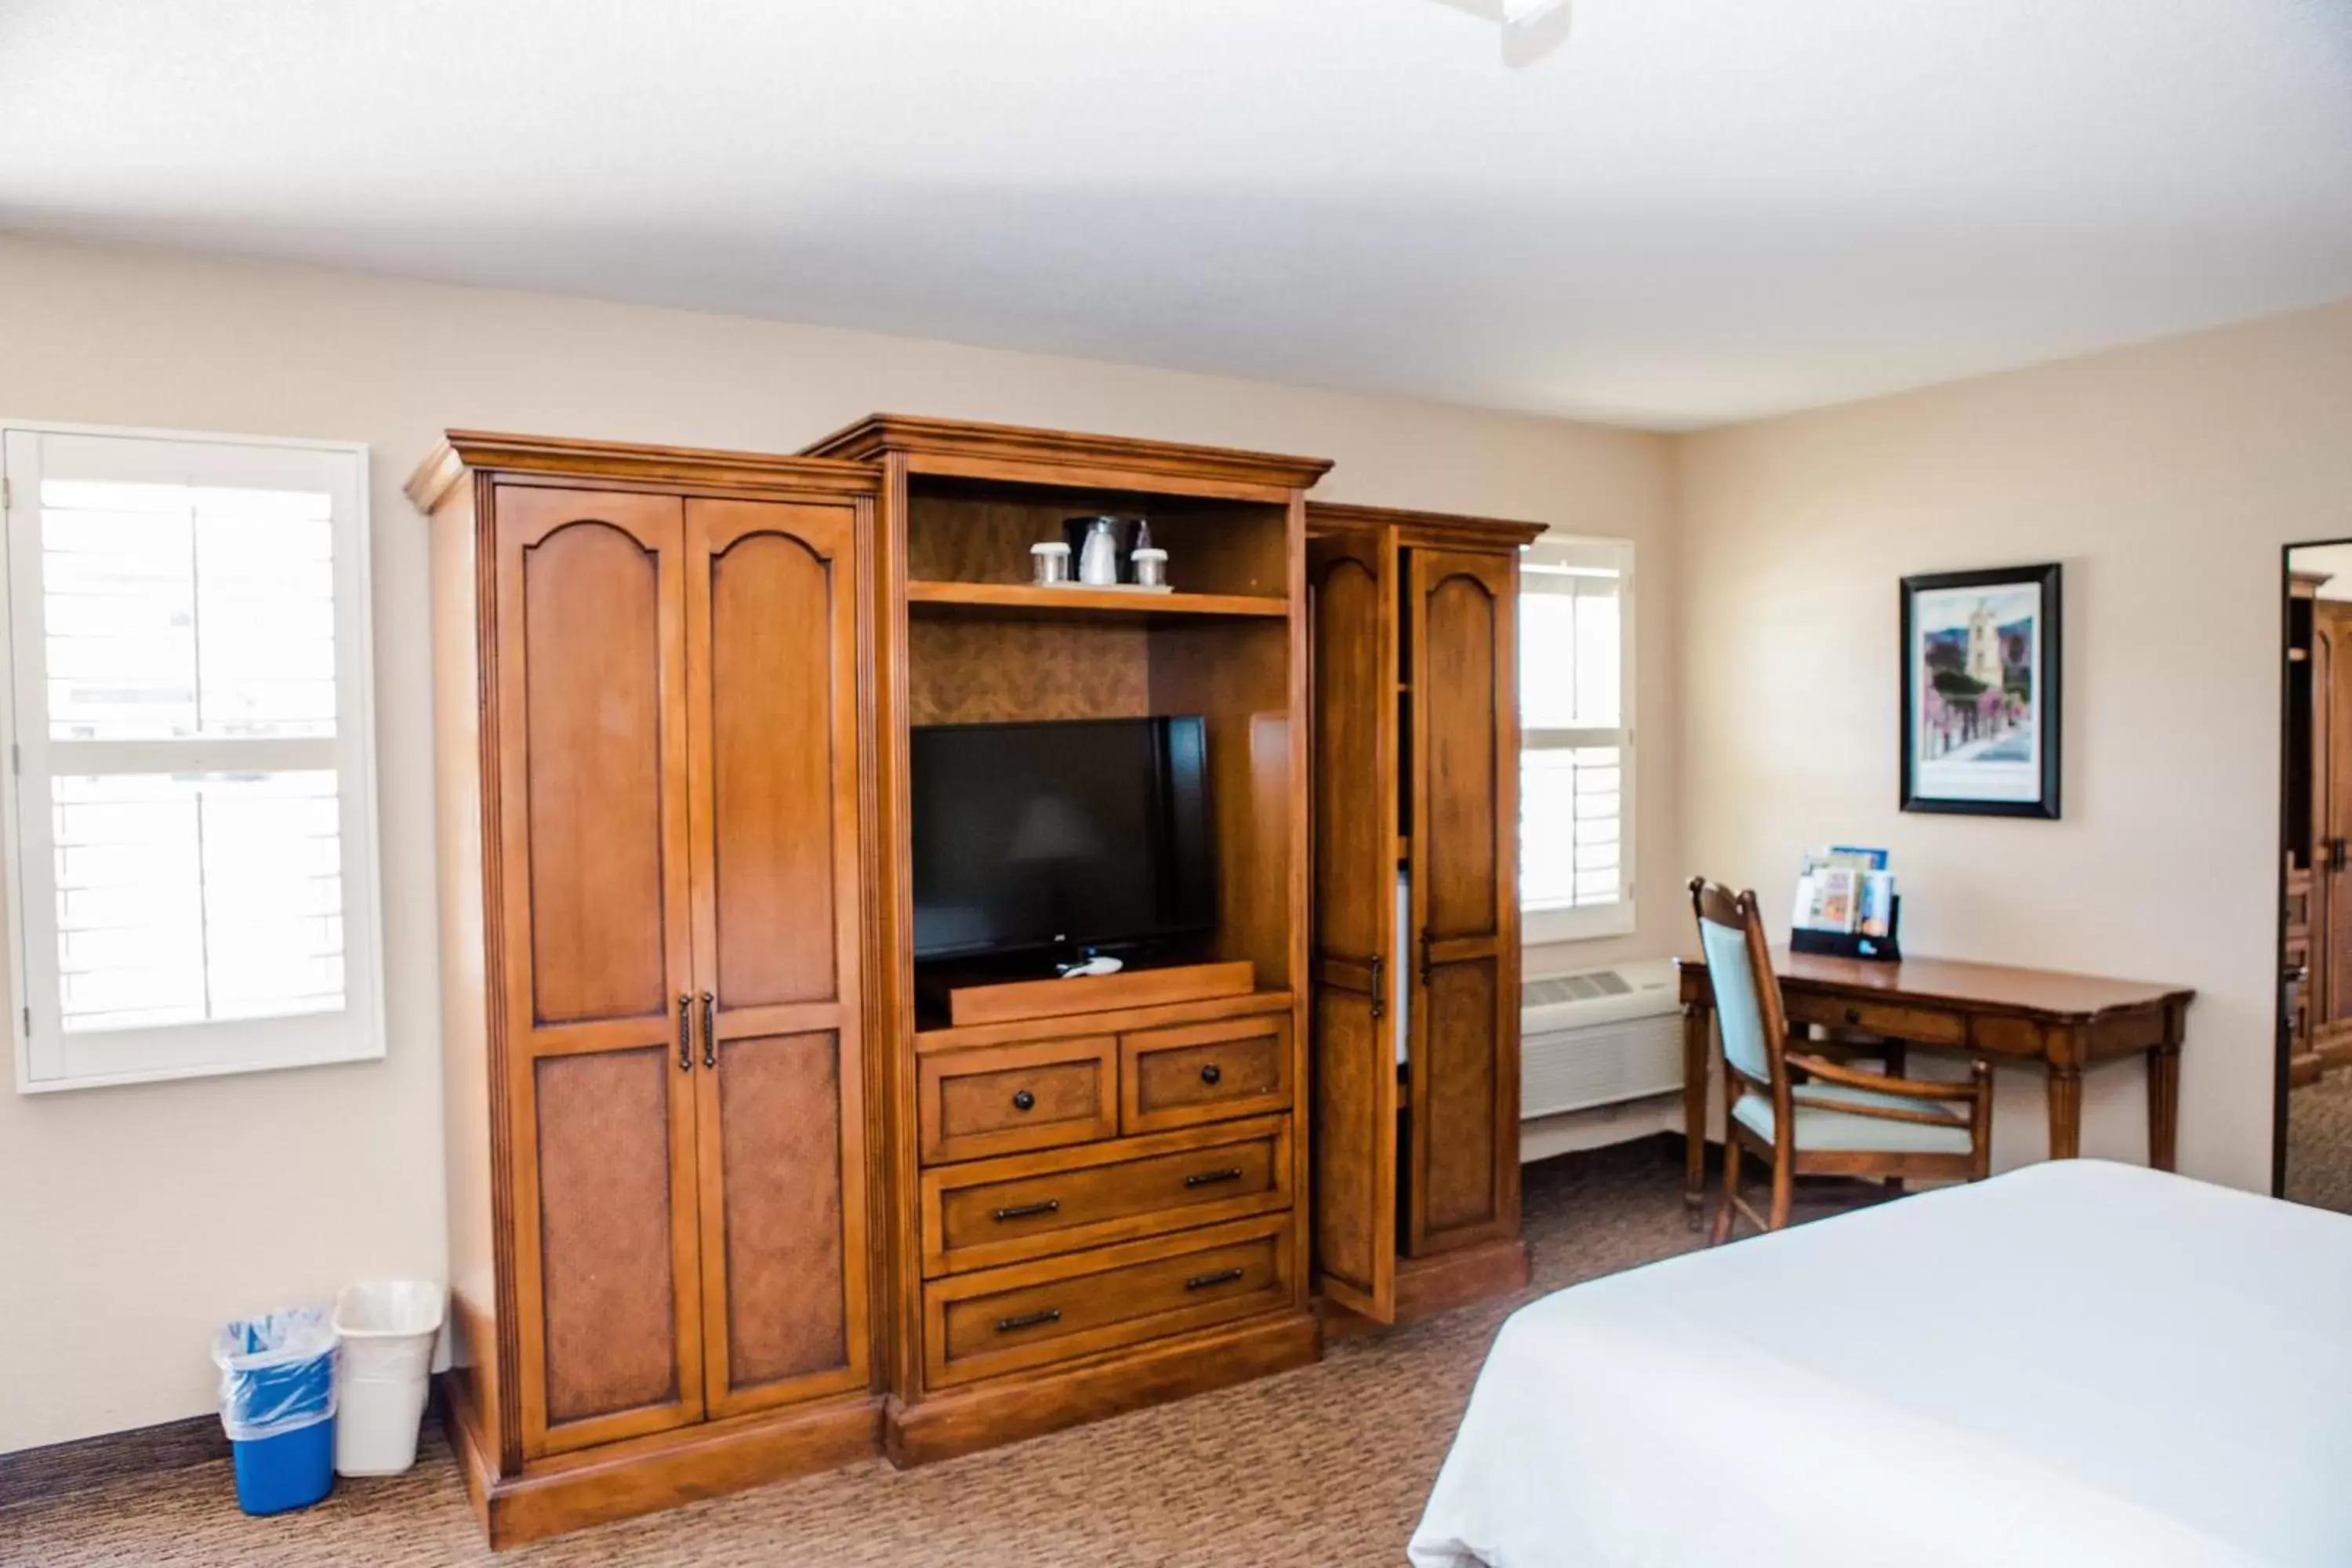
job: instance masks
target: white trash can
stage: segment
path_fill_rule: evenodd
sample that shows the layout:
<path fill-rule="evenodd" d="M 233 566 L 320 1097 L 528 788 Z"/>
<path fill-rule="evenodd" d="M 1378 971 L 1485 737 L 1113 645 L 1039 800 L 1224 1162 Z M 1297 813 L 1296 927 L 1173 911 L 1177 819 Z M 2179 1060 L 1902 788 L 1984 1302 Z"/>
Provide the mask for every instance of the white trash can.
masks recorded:
<path fill-rule="evenodd" d="M 342 1346 L 338 1375 L 338 1422 L 335 1436 L 335 1470 L 343 1477 L 394 1475 L 408 1469 L 415 1460 L 433 1352 L 444 1312 L 444 1288 L 430 1281 L 372 1281 L 349 1286 L 338 1297 L 333 1321 Z"/>

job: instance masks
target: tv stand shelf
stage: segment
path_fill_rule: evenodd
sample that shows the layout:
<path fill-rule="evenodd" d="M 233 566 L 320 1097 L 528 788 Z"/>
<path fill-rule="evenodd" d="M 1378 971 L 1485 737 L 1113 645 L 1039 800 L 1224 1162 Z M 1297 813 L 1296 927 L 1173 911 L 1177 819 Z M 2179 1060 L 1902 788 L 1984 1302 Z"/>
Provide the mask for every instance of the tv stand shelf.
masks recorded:
<path fill-rule="evenodd" d="M 1287 599 L 1269 595 L 1187 593 L 1148 594 L 1118 589 L 950 581 L 910 581 L 906 584 L 909 613 L 992 616 L 1019 619 L 1104 618 L 1154 618 L 1165 616 L 1285 617 L 1290 613 Z"/>

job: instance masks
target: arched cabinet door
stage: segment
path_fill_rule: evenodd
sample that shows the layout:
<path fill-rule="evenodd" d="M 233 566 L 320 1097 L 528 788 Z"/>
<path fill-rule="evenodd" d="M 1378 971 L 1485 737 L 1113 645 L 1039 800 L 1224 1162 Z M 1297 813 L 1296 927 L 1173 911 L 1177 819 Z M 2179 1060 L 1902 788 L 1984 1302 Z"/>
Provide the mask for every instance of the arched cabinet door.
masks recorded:
<path fill-rule="evenodd" d="M 514 1347 L 521 1452 L 530 1458 L 643 1435 L 701 1419 L 703 1405 L 693 1077 L 681 1063 L 682 999 L 690 987 L 683 505 L 677 497 L 501 483 L 495 493 L 496 713 L 503 1082 L 514 1226 Z"/>
<path fill-rule="evenodd" d="M 1326 1296 L 1378 1322 L 1394 1321 L 1397 1152 L 1396 1020 L 1389 1003 L 1396 965 L 1397 732 L 1396 543 L 1390 530 L 1361 530 L 1319 537 L 1309 542 L 1313 664 L 1313 949 L 1311 1000 L 1314 1240 L 1318 1287 Z"/>
<path fill-rule="evenodd" d="M 868 1385 L 870 1380 L 860 1038 L 856 504 L 690 498 L 685 502 L 695 998 L 699 1015 L 697 1079 L 705 1399 L 713 1418 Z"/>
<path fill-rule="evenodd" d="M 1407 616 L 1413 721 L 1409 743 L 1412 858 L 1409 1069 L 1412 1115 L 1406 1210 L 1407 1251 L 1415 1256 L 1516 1233 L 1517 1085 L 1515 1057 L 1502 1048 L 1517 1009 L 1516 564 L 1508 554 L 1416 549 L 1409 552 Z"/>

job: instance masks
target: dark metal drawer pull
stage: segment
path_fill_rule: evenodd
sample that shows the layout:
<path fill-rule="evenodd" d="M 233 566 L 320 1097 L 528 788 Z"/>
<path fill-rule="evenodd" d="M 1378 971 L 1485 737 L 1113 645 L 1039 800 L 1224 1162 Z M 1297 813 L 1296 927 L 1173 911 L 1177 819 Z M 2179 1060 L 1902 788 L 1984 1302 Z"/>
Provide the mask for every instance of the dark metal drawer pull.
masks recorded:
<path fill-rule="evenodd" d="M 1213 1086 L 1221 1082 L 1222 1073 L 1220 1067 L 1213 1063 L 1203 1066 L 1200 1070 L 1200 1079 L 1204 1084 Z"/>
<path fill-rule="evenodd" d="M 1012 1104 L 1016 1110 L 1024 1112 L 1030 1110 L 1035 1103 L 1034 1095 L 1029 1090 L 1024 1089 L 1015 1092 L 1012 1099 Z"/>
<path fill-rule="evenodd" d="M 1046 1309 L 1038 1311 L 996 1320 L 994 1331 L 999 1333 L 1012 1332 L 1058 1321 L 1063 1314 L 1058 1309 Z"/>
<path fill-rule="evenodd" d="M 1049 1199 L 1028 1204 L 998 1208 L 993 1211 L 993 1217 L 999 1223 L 1058 1213 L 1060 1205 L 1057 1200 Z"/>
<path fill-rule="evenodd" d="M 1183 1185 L 1188 1189 L 1240 1180 L 1244 1173 L 1238 1168 L 1229 1167 L 1223 1169 L 1190 1174 L 1183 1178 Z"/>
<path fill-rule="evenodd" d="M 1185 1288 L 1188 1291 L 1206 1289 L 1235 1281 L 1244 1278 L 1244 1270 L 1239 1268 L 1232 1268 L 1193 1277 L 1186 1280 Z"/>

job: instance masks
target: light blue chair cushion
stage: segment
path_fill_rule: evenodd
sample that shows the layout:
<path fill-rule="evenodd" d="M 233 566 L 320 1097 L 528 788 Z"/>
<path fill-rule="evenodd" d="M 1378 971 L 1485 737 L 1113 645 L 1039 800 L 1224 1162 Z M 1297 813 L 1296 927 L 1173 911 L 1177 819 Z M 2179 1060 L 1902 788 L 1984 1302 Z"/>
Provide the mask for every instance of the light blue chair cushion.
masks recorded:
<path fill-rule="evenodd" d="M 1966 1154 L 1972 1149 L 1971 1134 L 1963 1113 L 1948 1103 L 1837 1085 L 1816 1083 L 1799 1087 L 1795 1116 L 1795 1146 L 1801 1151 L 1945 1153 Z M 1734 1109 L 1735 1117 L 1769 1144 L 1775 1139 L 1775 1110 L 1769 1095 L 1752 1092 L 1742 1096 Z M 1835 1110 L 1832 1105 L 1860 1103 L 1922 1112 L 1938 1117 L 1939 1125 L 1874 1118 Z"/>
<path fill-rule="evenodd" d="M 1717 1025 L 1727 1061 L 1751 1079 L 1763 1082 L 1770 1081 L 1770 1059 L 1759 991 L 1759 978 L 1751 963 L 1744 930 L 1702 919 L 1698 922 L 1710 985 L 1715 996 Z"/>

